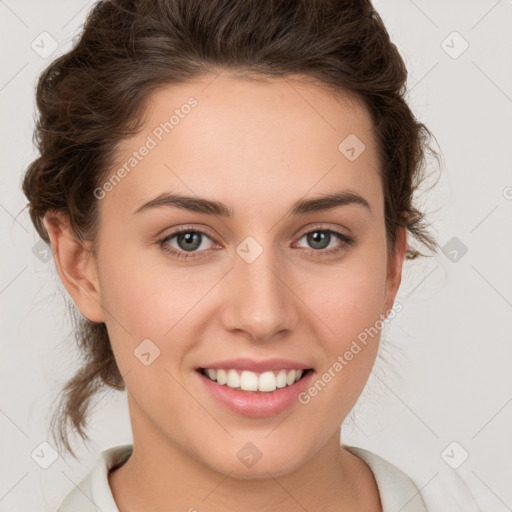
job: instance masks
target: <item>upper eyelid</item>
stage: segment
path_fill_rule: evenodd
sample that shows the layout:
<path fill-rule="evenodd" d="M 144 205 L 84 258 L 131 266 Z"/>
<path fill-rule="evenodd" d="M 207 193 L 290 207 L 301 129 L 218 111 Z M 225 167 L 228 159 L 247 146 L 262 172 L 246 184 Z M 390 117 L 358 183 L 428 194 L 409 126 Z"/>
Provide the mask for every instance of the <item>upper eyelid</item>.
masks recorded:
<path fill-rule="evenodd" d="M 185 228 L 179 228 L 175 231 L 172 232 L 165 236 L 161 237 L 161 241 L 164 241 L 173 238 L 181 233 L 185 233 L 192 232 L 207 236 L 209 238 L 213 241 L 215 241 L 213 236 L 212 236 L 205 231 L 201 229 L 183 227 Z"/>

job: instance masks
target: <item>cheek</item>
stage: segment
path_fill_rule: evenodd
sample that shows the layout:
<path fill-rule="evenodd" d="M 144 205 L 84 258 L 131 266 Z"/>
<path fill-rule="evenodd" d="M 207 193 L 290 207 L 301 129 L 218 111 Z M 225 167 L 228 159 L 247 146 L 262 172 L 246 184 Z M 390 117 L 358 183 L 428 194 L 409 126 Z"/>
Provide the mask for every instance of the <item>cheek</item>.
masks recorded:
<path fill-rule="evenodd" d="M 326 403 L 331 403 L 334 411 L 338 411 L 342 416 L 347 413 L 363 389 L 374 363 L 379 348 L 380 332 L 384 322 L 382 316 L 385 294 L 385 258 L 376 258 L 374 254 L 366 258 L 362 253 L 353 264 L 339 267 L 333 272 L 329 280 L 323 278 L 323 286 L 309 287 L 308 304 L 318 317 L 319 331 L 323 354 L 322 364 L 318 377 L 329 383 L 326 395 Z"/>
<path fill-rule="evenodd" d="M 322 275 L 322 285 L 308 287 L 308 302 L 330 328 L 336 343 L 346 342 L 358 336 L 360 332 L 374 324 L 380 317 L 384 303 L 386 278 L 385 267 L 385 256 L 376 259 L 375 255 L 382 251 L 377 250 L 367 256 L 361 252 L 350 261 L 338 267 L 332 267 L 332 272 L 328 275 Z"/>
<path fill-rule="evenodd" d="M 218 276 L 213 276 L 207 273 L 183 268 L 174 268 L 160 264 L 144 264 L 141 254 L 125 254 L 116 258 L 104 257 L 100 266 L 100 281 L 103 304 L 107 312 L 107 324 L 113 347 L 120 364 L 128 365 L 132 361 L 134 349 L 145 339 L 151 339 L 162 352 L 172 339 L 173 354 L 178 355 L 182 350 L 179 343 L 180 338 L 185 339 L 183 330 L 193 321 L 194 315 L 201 310 L 199 301 L 218 280 Z M 105 256 L 110 247 L 105 244 Z"/>
<path fill-rule="evenodd" d="M 366 281 L 369 276 L 365 276 L 364 280 L 356 277 L 343 279 L 339 286 L 331 290 L 329 301 L 322 300 L 323 307 L 330 326 L 337 339 L 346 341 L 357 337 L 360 332 L 374 324 L 382 311 L 384 297 L 381 289 L 376 286 L 376 281 Z"/>

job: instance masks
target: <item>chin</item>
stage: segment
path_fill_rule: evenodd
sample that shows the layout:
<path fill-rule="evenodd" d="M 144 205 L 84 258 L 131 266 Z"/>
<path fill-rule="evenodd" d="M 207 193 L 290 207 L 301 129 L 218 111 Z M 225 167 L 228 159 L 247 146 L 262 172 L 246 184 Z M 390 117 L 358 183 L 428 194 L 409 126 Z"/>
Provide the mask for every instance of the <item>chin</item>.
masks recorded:
<path fill-rule="evenodd" d="M 298 454 L 305 452 L 297 447 L 297 450 L 286 450 L 286 452 L 280 452 L 274 449 L 271 454 L 265 455 L 264 451 L 257 453 L 255 449 L 253 458 L 251 460 L 251 455 L 246 455 L 251 451 L 242 449 L 234 453 L 233 457 L 226 458 L 226 453 L 223 454 L 222 460 L 212 461 L 214 464 L 209 464 L 213 469 L 221 473 L 228 474 L 232 478 L 243 480 L 248 480 L 269 479 L 269 474 L 273 477 L 279 477 L 293 472 L 299 468 L 304 461 Z"/>

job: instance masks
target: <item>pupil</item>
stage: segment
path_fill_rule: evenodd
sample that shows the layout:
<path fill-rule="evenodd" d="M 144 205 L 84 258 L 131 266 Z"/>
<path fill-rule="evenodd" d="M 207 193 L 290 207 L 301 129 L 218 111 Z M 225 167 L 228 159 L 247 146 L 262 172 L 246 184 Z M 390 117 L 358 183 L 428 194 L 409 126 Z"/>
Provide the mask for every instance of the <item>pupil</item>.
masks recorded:
<path fill-rule="evenodd" d="M 200 245 L 200 234 L 193 232 L 186 232 L 178 234 L 178 243 L 180 247 L 185 250 L 192 250 L 197 249 Z M 182 241 L 186 241 L 186 244 L 192 244 L 190 245 L 182 245 Z"/>
<path fill-rule="evenodd" d="M 330 233 L 318 231 L 314 231 L 308 235 L 308 243 L 314 248 L 319 249 L 323 249 L 329 245 L 330 239 Z"/>

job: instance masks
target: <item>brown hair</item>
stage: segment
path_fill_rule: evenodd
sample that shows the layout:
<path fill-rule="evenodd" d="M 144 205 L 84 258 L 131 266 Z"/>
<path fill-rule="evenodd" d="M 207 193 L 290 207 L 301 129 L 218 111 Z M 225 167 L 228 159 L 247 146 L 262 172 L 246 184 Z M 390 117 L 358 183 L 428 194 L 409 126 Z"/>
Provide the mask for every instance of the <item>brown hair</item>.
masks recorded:
<path fill-rule="evenodd" d="M 310 77 L 334 91 L 349 93 L 361 101 L 371 115 L 379 152 L 385 205 L 385 218 L 389 247 L 394 248 L 397 227 L 405 227 L 415 239 L 434 252 L 439 247 L 428 231 L 423 214 L 413 204 L 413 194 L 423 181 L 427 149 L 438 159 L 438 155 L 430 146 L 432 135 L 425 126 L 417 121 L 405 100 L 407 70 L 381 19 L 369 0 L 113 0 L 97 2 L 89 13 L 79 39 L 70 51 L 54 60 L 39 76 L 36 96 L 39 113 L 34 134 L 40 156 L 30 164 L 23 179 L 23 190 L 29 201 L 28 205 L 32 221 L 42 240 L 50 241 L 42 220 L 48 211 L 57 210 L 66 213 L 77 240 L 94 243 L 97 232 L 97 200 L 93 192 L 104 180 L 113 164 L 116 147 L 126 137 L 140 130 L 146 100 L 151 93 L 168 84 L 178 84 L 203 74 L 226 70 L 258 76 L 281 77 L 298 74 Z M 123 391 L 124 383 L 114 358 L 105 324 L 91 322 L 75 311 L 75 334 L 83 359 L 83 366 L 65 385 L 52 420 L 52 432 L 57 443 L 62 442 L 69 453 L 74 454 L 68 440 L 68 422 L 86 442 L 87 412 L 92 396 L 104 386 Z M 407 259 L 426 255 L 409 247 Z"/>

